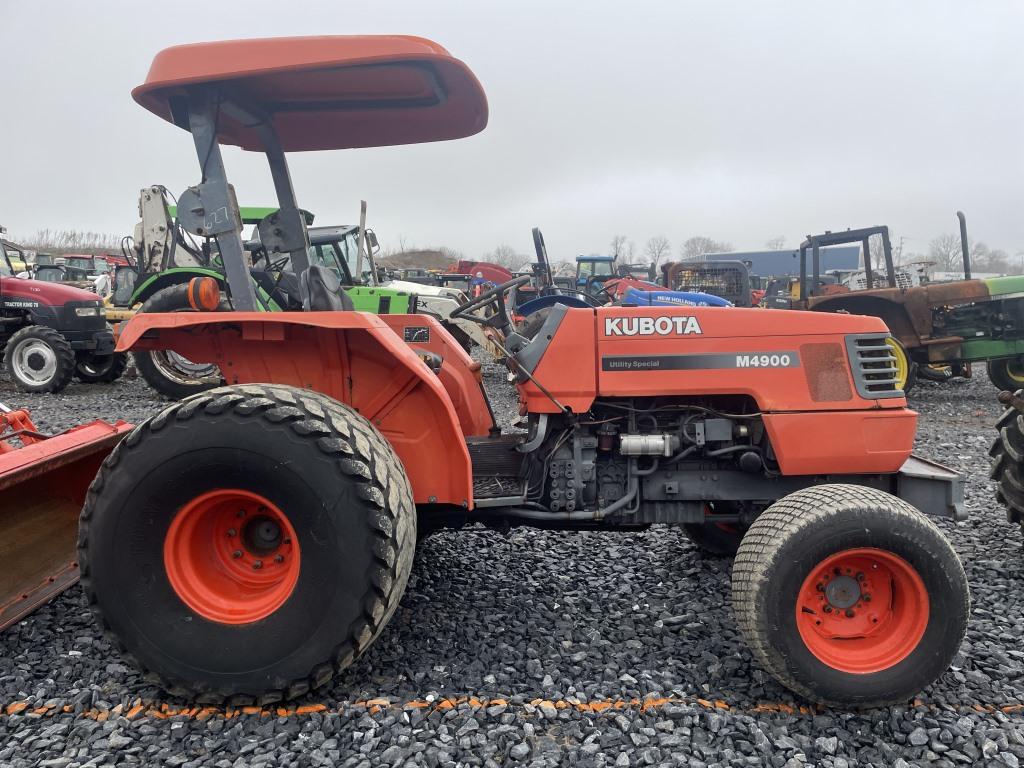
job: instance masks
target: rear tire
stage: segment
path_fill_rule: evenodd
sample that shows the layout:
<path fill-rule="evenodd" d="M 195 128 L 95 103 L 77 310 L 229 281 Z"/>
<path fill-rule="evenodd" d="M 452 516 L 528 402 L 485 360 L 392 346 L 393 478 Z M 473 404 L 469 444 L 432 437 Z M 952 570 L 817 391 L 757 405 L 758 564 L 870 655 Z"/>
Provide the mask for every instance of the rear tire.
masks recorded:
<path fill-rule="evenodd" d="M 991 383 L 1001 391 L 1008 391 L 1015 392 L 1024 387 L 1024 364 L 1018 358 L 1005 358 L 987 361 L 987 373 Z"/>
<path fill-rule="evenodd" d="M 171 400 L 178 400 L 207 391 L 222 384 L 223 378 L 218 367 L 211 364 L 196 364 L 169 350 L 152 350 L 133 353 L 137 370 L 142 378 L 157 392 Z M 138 312 L 162 313 L 194 311 L 188 301 L 188 283 L 171 286 L 158 291 L 143 303 Z"/>
<path fill-rule="evenodd" d="M 139 665 L 169 692 L 204 703 L 263 704 L 299 696 L 331 679 L 367 649 L 394 613 L 408 581 L 416 540 L 416 512 L 408 479 L 394 450 L 372 424 L 346 406 L 320 394 L 286 386 L 246 385 L 216 389 L 173 405 L 137 427 L 108 457 L 89 492 L 82 514 L 79 540 L 82 583 L 96 615 Z"/>
<path fill-rule="evenodd" d="M 9 340 L 5 349 L 5 366 L 9 375 L 20 390 L 27 393 L 53 393 L 62 391 L 71 381 L 74 375 L 76 360 L 75 353 L 66 339 L 57 331 L 46 326 L 30 325 L 16 332 Z"/>
<path fill-rule="evenodd" d="M 755 520 L 738 549 L 732 576 L 733 604 L 737 620 L 756 660 L 782 684 L 803 697 L 831 706 L 875 707 L 903 703 L 933 682 L 947 669 L 963 640 L 971 604 L 964 570 L 953 548 L 934 524 L 912 506 L 882 491 L 853 485 L 821 485 L 794 493 L 773 504 Z"/>
<path fill-rule="evenodd" d="M 682 525 L 683 530 L 693 543 L 705 554 L 716 557 L 734 557 L 740 545 L 744 533 L 732 524 L 709 523 L 701 524 L 691 523 Z"/>
<path fill-rule="evenodd" d="M 111 383 L 119 379 L 126 369 L 128 362 L 128 356 L 124 353 L 113 353 L 112 355 L 83 359 L 78 361 L 75 368 L 75 378 L 84 383 Z"/>

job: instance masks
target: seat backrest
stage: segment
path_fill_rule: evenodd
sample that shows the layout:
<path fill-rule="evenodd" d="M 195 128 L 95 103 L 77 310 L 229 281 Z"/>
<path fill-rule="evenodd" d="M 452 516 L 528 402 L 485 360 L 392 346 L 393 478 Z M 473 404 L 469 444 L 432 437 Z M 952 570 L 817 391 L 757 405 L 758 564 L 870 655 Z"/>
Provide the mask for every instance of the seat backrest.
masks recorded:
<path fill-rule="evenodd" d="M 342 289 L 340 281 L 336 273 L 328 268 L 317 265 L 311 265 L 302 275 L 300 279 L 303 302 L 303 310 L 308 311 L 354 311 L 354 303 Z"/>

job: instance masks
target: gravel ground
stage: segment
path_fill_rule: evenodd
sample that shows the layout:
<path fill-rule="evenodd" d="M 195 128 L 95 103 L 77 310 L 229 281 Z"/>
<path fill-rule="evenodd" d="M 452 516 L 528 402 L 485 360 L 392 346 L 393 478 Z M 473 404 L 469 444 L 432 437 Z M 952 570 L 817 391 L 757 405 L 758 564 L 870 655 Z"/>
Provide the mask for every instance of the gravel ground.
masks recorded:
<path fill-rule="evenodd" d="M 967 474 L 969 522 L 943 525 L 965 563 L 975 605 L 966 642 L 952 669 L 908 706 L 858 713 L 808 708 L 753 665 L 729 608 L 729 563 L 700 556 L 684 536 L 667 527 L 634 534 L 514 531 L 509 536 L 477 529 L 437 535 L 422 544 L 402 606 L 372 650 L 328 688 L 289 708 L 227 712 L 190 709 L 189 703 L 168 698 L 142 680 L 98 633 L 76 587 L 0 637 L 0 766 L 198 765 L 548 765 L 829 766 L 988 765 L 1017 767 L 1024 756 L 1024 651 L 1021 647 L 1024 573 L 1020 533 L 1010 528 L 993 500 L 986 455 L 996 414 L 995 392 L 982 375 L 976 381 L 918 385 L 911 402 L 921 413 L 918 450 Z M 73 386 L 60 396 L 25 397 L 0 380 L 0 402 L 31 408 L 43 429 L 58 429 L 94 417 L 140 419 L 161 407 L 140 380 L 127 380 L 112 386 Z M 501 370 L 486 368 L 488 388 L 502 385 Z M 495 412 L 511 413 L 512 400 L 496 397 Z"/>

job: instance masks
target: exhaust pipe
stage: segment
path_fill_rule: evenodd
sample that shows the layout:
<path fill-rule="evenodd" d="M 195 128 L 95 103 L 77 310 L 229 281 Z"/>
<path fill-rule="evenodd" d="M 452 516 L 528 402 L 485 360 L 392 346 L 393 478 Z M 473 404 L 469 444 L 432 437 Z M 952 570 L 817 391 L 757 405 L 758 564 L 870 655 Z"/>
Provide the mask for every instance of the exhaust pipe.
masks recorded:
<path fill-rule="evenodd" d="M 965 216 L 963 212 L 957 210 L 956 214 L 959 220 L 960 237 L 961 243 L 964 273 L 965 279 L 970 280 L 972 277 L 971 265 L 967 233 Z"/>

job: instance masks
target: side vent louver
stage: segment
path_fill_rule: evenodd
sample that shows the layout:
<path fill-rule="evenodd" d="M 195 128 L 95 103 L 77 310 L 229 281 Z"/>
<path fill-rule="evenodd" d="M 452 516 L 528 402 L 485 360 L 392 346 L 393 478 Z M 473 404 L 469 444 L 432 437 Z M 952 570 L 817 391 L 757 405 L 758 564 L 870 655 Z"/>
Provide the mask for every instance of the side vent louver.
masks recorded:
<path fill-rule="evenodd" d="M 886 341 L 890 336 L 884 332 L 875 334 L 846 335 L 846 347 L 853 377 L 859 395 L 866 399 L 876 399 L 903 396 L 903 391 L 898 385 L 896 359 Z"/>

